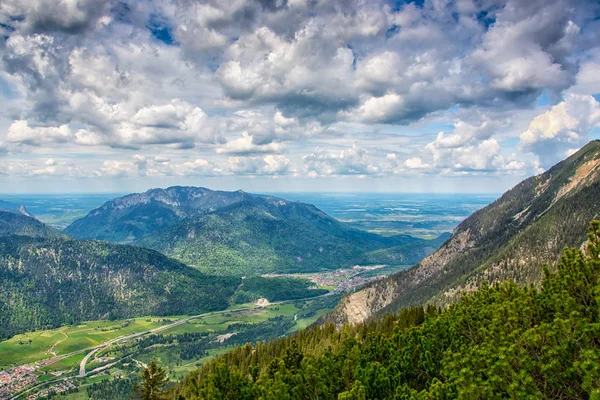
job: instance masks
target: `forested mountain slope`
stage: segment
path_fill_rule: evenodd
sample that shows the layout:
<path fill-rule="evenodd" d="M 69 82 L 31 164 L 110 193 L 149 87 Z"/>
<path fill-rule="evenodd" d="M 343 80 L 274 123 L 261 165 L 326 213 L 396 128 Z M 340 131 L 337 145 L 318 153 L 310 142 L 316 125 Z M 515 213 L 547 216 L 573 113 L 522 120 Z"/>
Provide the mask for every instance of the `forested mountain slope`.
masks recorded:
<path fill-rule="evenodd" d="M 45 237 L 30 230 L 30 226 L 39 228 L 38 233 L 44 231 L 33 218 L 22 216 L 28 224 L 16 231 L 21 234 L 27 233 L 33 236 L 0 236 L 0 314 L 3 318 L 0 327 L 0 338 L 6 338 L 21 332 L 103 318 L 122 318 L 135 316 L 195 314 L 227 307 L 229 299 L 240 283 L 239 278 L 209 276 L 152 250 L 98 241 L 81 241 L 54 234 Z M 6 215 L 0 214 L 0 225 L 13 222 Z"/>
<path fill-rule="evenodd" d="M 439 305 L 455 301 L 463 291 L 476 289 L 483 280 L 490 282 L 512 279 L 520 285 L 541 281 L 540 266 L 544 263 L 555 264 L 562 249 L 568 246 L 579 247 L 585 240 L 587 222 L 600 214 L 600 141 L 592 141 L 577 152 L 544 173 L 525 180 L 507 192 L 493 203 L 470 216 L 454 230 L 452 237 L 434 253 L 412 268 L 375 283 L 345 297 L 326 320 L 341 324 L 347 322 L 360 322 L 376 314 L 430 301 Z"/>
<path fill-rule="evenodd" d="M 312 205 L 272 198 L 258 197 L 241 201 L 215 211 L 187 219 L 160 235 L 155 235 L 140 241 L 140 245 L 155 249 L 196 267 L 216 273 L 255 274 L 274 272 L 307 272 L 347 267 L 366 260 L 372 263 L 392 261 L 396 264 L 407 264 L 418 261 L 435 250 L 442 243 L 414 238 L 406 235 L 384 237 L 355 229 L 330 217 Z M 382 253 L 370 256 L 372 251 L 381 249 Z M 389 253 L 397 256 L 394 260 Z"/>
<path fill-rule="evenodd" d="M 65 229 L 66 233 L 81 239 L 98 239 L 121 243 L 133 243 L 147 236 L 160 232 L 176 223 L 193 216 L 211 212 L 246 199 L 260 196 L 250 194 L 240 191 L 235 192 L 215 191 L 199 187 L 187 187 L 176 186 L 165 189 L 152 189 L 142 193 L 132 194 L 109 201 L 100 207 L 90 212 L 85 217 L 75 221 Z"/>
<path fill-rule="evenodd" d="M 298 272 L 317 271 L 351 266 L 359 262 L 409 264 L 419 261 L 438 247 L 441 241 L 429 241 L 401 235 L 388 238 L 355 229 L 332 218 L 312 205 L 289 201 L 272 196 L 256 195 L 243 192 L 225 192 L 193 187 L 172 187 L 165 189 L 154 189 L 142 194 L 135 194 L 112 200 L 72 224 L 64 231 L 78 238 L 92 238 L 134 244 L 158 250 L 190 265 L 212 273 L 250 275 L 271 272 Z"/>
<path fill-rule="evenodd" d="M 5 236 L 16 235 L 38 237 L 67 237 L 64 234 L 44 224 L 38 220 L 29 216 L 16 212 L 0 211 L 0 237 Z"/>
<path fill-rule="evenodd" d="M 364 399 L 595 399 L 600 397 L 600 371 L 598 367 L 600 318 L 597 296 L 600 290 L 600 221 L 591 224 L 589 245 L 585 254 L 577 249 L 566 250 L 555 274 L 547 270 L 540 289 L 519 286 L 512 282 L 483 287 L 443 311 L 438 311 L 435 307 L 403 309 L 399 314 L 357 325 L 347 325 L 339 330 L 332 324 L 312 327 L 291 337 L 240 347 L 208 362 L 177 385 L 171 399 L 291 399 L 353 400 Z"/>

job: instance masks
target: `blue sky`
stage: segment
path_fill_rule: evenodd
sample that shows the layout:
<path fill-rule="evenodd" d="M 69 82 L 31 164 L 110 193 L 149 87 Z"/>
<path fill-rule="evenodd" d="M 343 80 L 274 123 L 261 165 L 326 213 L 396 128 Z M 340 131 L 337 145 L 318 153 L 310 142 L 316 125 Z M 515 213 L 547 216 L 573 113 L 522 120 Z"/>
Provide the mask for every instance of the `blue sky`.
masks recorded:
<path fill-rule="evenodd" d="M 0 5 L 0 192 L 127 192 L 174 185 L 201 185 L 213 188 L 255 191 L 502 192 L 526 177 L 539 173 L 600 135 L 600 9 L 597 1 L 539 0 L 425 0 L 420 2 L 285 0 L 184 1 L 4 0 Z"/>

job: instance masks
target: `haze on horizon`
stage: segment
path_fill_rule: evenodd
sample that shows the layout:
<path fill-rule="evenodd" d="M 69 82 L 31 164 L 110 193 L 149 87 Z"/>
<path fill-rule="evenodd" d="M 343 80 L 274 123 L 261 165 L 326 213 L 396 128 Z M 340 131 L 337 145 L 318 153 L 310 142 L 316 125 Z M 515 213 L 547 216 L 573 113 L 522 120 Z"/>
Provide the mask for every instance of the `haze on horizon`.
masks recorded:
<path fill-rule="evenodd" d="M 163 1 L 103 0 L 5 0 L 0 3 L 0 193 L 124 193 L 177 185 L 205 186 L 214 189 L 272 192 L 300 191 L 501 193 L 526 177 L 541 172 L 600 135 L 600 4 L 592 0 L 447 0 L 401 1 L 301 0 Z"/>

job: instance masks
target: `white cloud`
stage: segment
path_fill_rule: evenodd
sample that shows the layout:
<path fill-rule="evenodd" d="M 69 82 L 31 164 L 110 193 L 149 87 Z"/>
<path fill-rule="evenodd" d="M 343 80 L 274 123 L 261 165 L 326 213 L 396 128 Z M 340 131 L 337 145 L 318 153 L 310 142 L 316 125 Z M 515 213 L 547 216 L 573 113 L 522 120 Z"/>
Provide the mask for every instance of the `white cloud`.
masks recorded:
<path fill-rule="evenodd" d="M 543 88 L 564 89 L 574 82 L 574 71 L 566 56 L 571 52 L 579 35 L 580 28 L 572 19 L 575 14 L 575 6 L 567 1 L 533 1 L 527 5 L 522 2 L 510 2 L 499 12 L 496 22 L 485 35 L 482 46 L 474 51 L 472 58 L 474 65 L 481 67 L 489 78 L 492 87 L 503 91 L 516 93 Z M 539 11 L 539 6 L 543 6 L 543 12 Z"/>
<path fill-rule="evenodd" d="M 274 153 L 281 152 L 283 148 L 282 144 L 273 142 L 265 144 L 255 144 L 253 140 L 253 136 L 249 135 L 247 131 L 243 132 L 241 137 L 227 142 L 216 150 L 217 153 L 232 154 L 242 155 L 266 153 Z"/>
<path fill-rule="evenodd" d="M 344 149 L 340 151 L 329 151 L 322 149 L 315 149 L 313 152 L 302 157 L 305 169 L 310 177 L 321 176 L 348 175 L 372 175 L 380 173 L 381 169 L 379 165 L 371 159 L 367 150 L 354 145 L 350 148 Z"/>
<path fill-rule="evenodd" d="M 67 124 L 56 127 L 30 127 L 28 121 L 22 120 L 14 122 L 9 128 L 7 134 L 7 141 L 11 142 L 15 142 L 33 145 L 39 145 L 51 143 L 64 143 L 72 140 L 73 134 Z"/>
<path fill-rule="evenodd" d="M 63 160 L 47 159 L 45 160 L 37 160 L 34 162 L 20 160 L 8 162 L 0 162 L 0 175 L 7 175 L 13 177 L 39 178 L 48 177 L 81 178 L 90 178 L 97 177 L 101 175 L 99 171 L 93 169 L 89 169 L 76 164 L 68 160 Z"/>
<path fill-rule="evenodd" d="M 423 163 L 422 159 L 419 157 L 414 157 L 406 160 L 404 164 L 406 168 L 413 169 L 430 169 L 431 167 L 430 165 Z"/>
<path fill-rule="evenodd" d="M 272 176 L 285 175 L 293 171 L 290 164 L 290 160 L 284 156 L 276 155 L 268 155 L 262 158 L 260 157 L 230 157 L 228 160 L 228 167 L 227 169 L 229 173 L 245 175 L 268 175 Z"/>
<path fill-rule="evenodd" d="M 542 166 L 548 167 L 566 156 L 568 149 L 579 148 L 589 140 L 589 132 L 600 123 L 600 104 L 592 96 L 576 95 L 567 95 L 564 100 L 547 111 L 535 117 L 531 122 L 527 130 L 520 135 L 520 144 L 523 150 L 532 152 L 539 156 Z"/>
<path fill-rule="evenodd" d="M 440 132 L 432 145 L 437 148 L 457 148 L 475 140 L 484 140 L 490 138 L 493 134 L 501 125 L 498 121 L 492 121 L 488 119 L 476 125 L 463 121 L 456 121 L 454 124 L 454 131 L 450 134 Z"/>
<path fill-rule="evenodd" d="M 202 176 L 383 176 L 430 173 L 491 174 L 525 174 L 538 169 L 536 155 L 544 168 L 584 143 L 597 123 L 597 103 L 591 96 L 599 93 L 600 47 L 597 43 L 598 10 L 591 1 L 496 0 L 468 1 L 426 0 L 422 6 L 408 2 L 392 8 L 387 1 L 212 1 L 141 2 L 32 0 L 7 0 L 0 2 L 0 154 L 17 175 L 25 176 L 23 167 L 42 173 L 135 178 Z M 531 122 L 537 99 L 543 93 L 552 105 L 564 94 L 564 101 Z M 78 167 L 62 159 L 76 153 L 85 153 L 87 161 Z M 519 147 L 513 139 L 521 133 Z M 45 165 L 49 157 L 58 164 Z M 18 159 L 26 152 L 28 161 Z M 589 97 L 577 100 L 575 94 Z"/>

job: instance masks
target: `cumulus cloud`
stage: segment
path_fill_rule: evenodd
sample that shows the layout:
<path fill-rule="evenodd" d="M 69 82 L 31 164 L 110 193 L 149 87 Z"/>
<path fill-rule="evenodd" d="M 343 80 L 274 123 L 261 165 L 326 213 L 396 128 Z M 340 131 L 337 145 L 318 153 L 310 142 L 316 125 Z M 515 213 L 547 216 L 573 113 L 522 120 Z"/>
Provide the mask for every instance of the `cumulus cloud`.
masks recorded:
<path fill-rule="evenodd" d="M 573 51 L 581 28 L 573 20 L 576 14 L 575 4 L 567 1 L 556 1 L 548 2 L 540 0 L 527 2 L 508 2 L 499 13 L 495 22 L 484 37 L 482 46 L 473 52 L 472 61 L 476 66 L 481 67 L 489 79 L 492 87 L 508 93 L 525 93 L 529 91 L 550 88 L 559 90 L 570 86 L 574 81 L 576 69 L 567 56 Z"/>
<path fill-rule="evenodd" d="M 45 159 L 47 160 L 36 160 L 35 162 L 23 161 L 0 162 L 0 175 L 6 175 L 14 177 L 47 177 L 84 178 L 100 177 L 102 172 L 84 167 L 67 160 Z"/>
<path fill-rule="evenodd" d="M 245 131 L 240 138 L 234 139 L 227 142 L 216 150 L 217 153 L 244 155 L 258 154 L 263 153 L 277 153 L 283 150 L 283 146 L 279 143 L 272 142 L 264 144 L 258 144 L 254 143 L 253 136 L 249 134 Z"/>
<path fill-rule="evenodd" d="M 487 119 L 478 124 L 474 124 L 463 121 L 460 120 L 454 123 L 454 129 L 451 134 L 447 134 L 444 132 L 440 132 L 434 142 L 432 142 L 431 147 L 440 148 L 455 148 L 460 147 L 468 143 L 476 140 L 478 141 L 485 140 L 491 137 L 493 134 L 502 124 L 498 121 L 494 121 Z"/>
<path fill-rule="evenodd" d="M 495 174 L 534 173 L 540 172 L 539 165 L 536 160 L 520 157 L 515 153 L 509 153 L 503 152 L 500 142 L 496 138 L 492 137 L 496 130 L 504 126 L 504 122 L 500 120 L 493 120 L 484 115 L 479 117 L 479 122 L 467 122 L 460 120 L 454 122 L 454 128 L 450 133 L 440 132 L 434 140 L 427 144 L 418 156 L 405 159 L 403 166 L 406 170 L 421 171 L 427 173 L 438 173 L 454 175 L 475 174 Z"/>
<path fill-rule="evenodd" d="M 424 163 L 422 159 L 419 157 L 408 158 L 404 163 L 404 166 L 409 169 L 429 169 L 432 167 L 428 164 Z"/>
<path fill-rule="evenodd" d="M 469 173 L 518 173 L 537 168 L 531 155 L 513 154 L 518 151 L 534 153 L 545 167 L 584 143 L 597 122 L 597 102 L 590 96 L 598 93 L 599 50 L 597 33 L 600 10 L 594 1 L 446 0 L 406 2 L 392 8 L 388 1 L 249 1 L 176 1 L 7 0 L 0 2 L 0 151 L 6 159 L 26 151 L 34 158 L 64 151 L 97 154 L 92 173 L 117 177 L 259 175 L 363 176 L 450 171 Z M 553 104 L 565 95 L 563 102 L 514 132 L 507 132 L 517 119 L 529 117 L 542 93 Z M 69 165 L 43 166 L 30 162 L 31 169 L 69 171 Z M 505 138 L 521 133 L 519 148 Z"/>
<path fill-rule="evenodd" d="M 535 117 L 531 122 L 527 130 L 520 135 L 520 144 L 523 150 L 532 152 L 539 156 L 542 167 L 549 167 L 569 154 L 569 150 L 579 148 L 589 140 L 589 133 L 592 129 L 600 124 L 600 103 L 591 96 L 577 95 L 568 95 L 564 100 L 547 111 Z"/>
<path fill-rule="evenodd" d="M 329 151 L 322 149 L 318 149 L 302 157 L 305 169 L 310 177 L 341 175 L 372 175 L 380 173 L 380 167 L 369 155 L 369 151 L 355 145 L 350 148 L 344 149 L 340 151 Z"/>
<path fill-rule="evenodd" d="M 7 140 L 10 142 L 16 142 L 34 145 L 38 145 L 50 143 L 64 143 L 72 139 L 73 135 L 68 125 L 62 125 L 58 127 L 30 127 L 27 121 L 20 120 L 14 122 L 9 128 L 7 134 Z"/>
<path fill-rule="evenodd" d="M 285 175 L 293 171 L 290 164 L 290 160 L 284 156 L 276 155 L 268 155 L 264 157 L 230 157 L 228 160 L 227 170 L 229 173 L 245 175 L 268 175 L 272 176 Z"/>
<path fill-rule="evenodd" d="M 65 1 L 43 0 L 4 0 L 0 6 L 0 14 L 5 23 L 9 22 L 25 32 L 57 32 L 69 34 L 78 34 L 94 28 L 95 24 L 99 23 L 102 17 L 108 16 L 112 1 L 84 0 L 69 0 Z M 9 16 L 21 16 L 24 18 L 13 20 L 7 20 Z"/>

